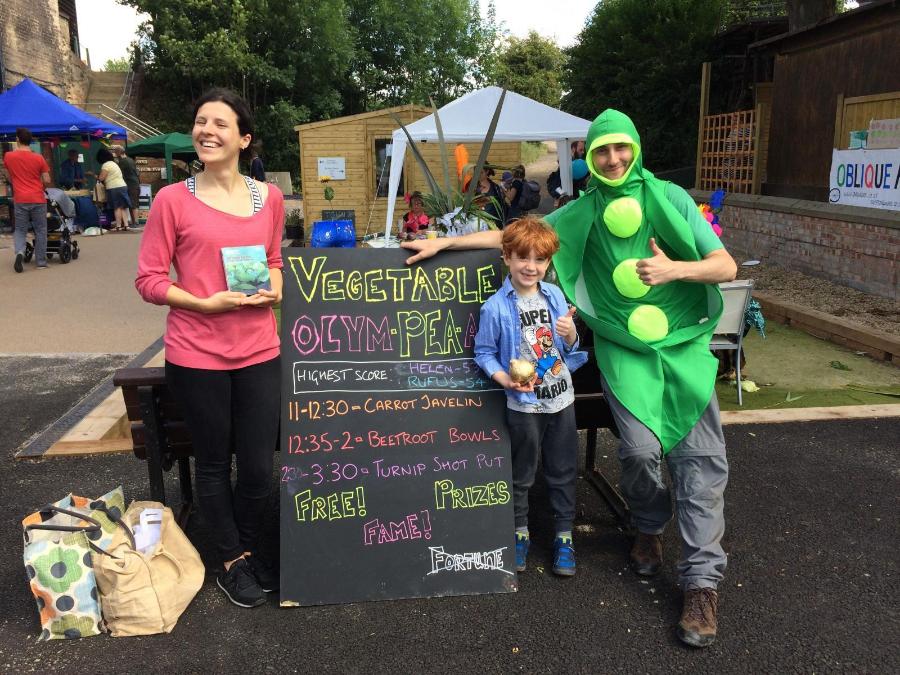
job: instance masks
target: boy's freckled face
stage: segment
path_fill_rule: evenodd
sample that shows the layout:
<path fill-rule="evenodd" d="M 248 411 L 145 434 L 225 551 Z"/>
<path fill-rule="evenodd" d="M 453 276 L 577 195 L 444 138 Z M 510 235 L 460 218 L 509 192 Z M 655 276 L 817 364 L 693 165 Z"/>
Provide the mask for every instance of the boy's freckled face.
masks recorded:
<path fill-rule="evenodd" d="M 544 277 L 551 261 L 550 257 L 544 257 L 535 255 L 534 251 L 530 251 L 528 255 L 522 255 L 515 253 L 508 255 L 504 254 L 503 258 L 505 263 L 509 268 L 512 285 L 518 293 L 528 295 L 536 291 L 538 284 Z"/>
<path fill-rule="evenodd" d="M 592 152 L 592 160 L 596 171 L 609 180 L 616 180 L 624 176 L 634 157 L 634 152 L 632 146 L 626 143 L 616 143 L 599 146 Z"/>

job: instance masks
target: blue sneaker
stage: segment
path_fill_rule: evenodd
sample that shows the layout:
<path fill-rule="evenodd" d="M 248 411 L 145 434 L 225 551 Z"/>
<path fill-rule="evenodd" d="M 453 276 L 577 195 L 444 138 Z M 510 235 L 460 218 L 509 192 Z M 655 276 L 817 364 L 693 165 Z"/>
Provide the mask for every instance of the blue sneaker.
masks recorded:
<path fill-rule="evenodd" d="M 526 561 L 530 543 L 530 539 L 526 536 L 516 533 L 515 538 L 516 568 L 516 572 L 522 572 L 526 570 Z"/>
<path fill-rule="evenodd" d="M 576 572 L 576 564 L 572 540 L 568 538 L 557 537 L 554 542 L 554 555 L 553 570 L 554 574 L 561 576 L 573 576 Z"/>

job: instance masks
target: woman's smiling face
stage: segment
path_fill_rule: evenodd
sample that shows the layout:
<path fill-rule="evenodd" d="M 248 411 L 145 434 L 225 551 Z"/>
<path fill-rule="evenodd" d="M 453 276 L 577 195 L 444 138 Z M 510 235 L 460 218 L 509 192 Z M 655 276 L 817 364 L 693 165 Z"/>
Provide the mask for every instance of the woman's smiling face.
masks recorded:
<path fill-rule="evenodd" d="M 211 101 L 202 105 L 197 112 L 192 130 L 192 140 L 200 161 L 205 164 L 225 162 L 236 162 L 241 151 L 249 145 L 251 138 L 249 134 L 242 136 L 239 131 L 237 114 L 229 105 L 220 101 Z"/>

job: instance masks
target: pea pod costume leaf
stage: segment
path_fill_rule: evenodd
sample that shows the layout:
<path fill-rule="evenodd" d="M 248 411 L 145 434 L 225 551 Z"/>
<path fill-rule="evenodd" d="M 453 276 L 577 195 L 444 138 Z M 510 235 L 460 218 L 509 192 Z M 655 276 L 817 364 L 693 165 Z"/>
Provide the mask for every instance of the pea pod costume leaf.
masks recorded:
<path fill-rule="evenodd" d="M 561 247 L 553 259 L 560 285 L 594 333 L 597 362 L 611 390 L 618 400 L 657 436 L 665 454 L 683 439 L 700 418 L 712 397 L 717 363 L 707 345 L 722 311 L 722 297 L 717 285 L 677 281 L 654 287 L 643 285 L 634 268 L 638 260 L 652 256 L 649 241 L 651 236 L 672 260 L 693 261 L 701 259 L 689 224 L 665 196 L 665 184 L 642 167 L 640 138 L 629 116 L 608 108 L 592 122 L 587 139 L 588 166 L 594 176 L 584 195 L 547 217 L 559 235 Z M 597 172 L 591 160 L 594 149 L 609 143 L 630 143 L 634 157 L 624 176 L 611 181 Z"/>

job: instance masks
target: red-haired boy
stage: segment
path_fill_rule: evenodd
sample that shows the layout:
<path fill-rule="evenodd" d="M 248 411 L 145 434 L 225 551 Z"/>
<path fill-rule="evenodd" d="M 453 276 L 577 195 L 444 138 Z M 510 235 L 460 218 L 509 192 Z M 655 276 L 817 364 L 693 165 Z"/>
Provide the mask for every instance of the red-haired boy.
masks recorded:
<path fill-rule="evenodd" d="M 484 372 L 507 390 L 507 419 L 512 450 L 513 500 L 515 518 L 516 562 L 517 571 L 524 571 L 530 541 L 528 529 L 528 492 L 534 482 L 539 456 L 542 460 L 556 532 L 553 571 L 560 576 L 573 576 L 576 569 L 571 527 L 574 519 L 578 444 L 571 373 L 586 362 L 588 354 L 578 349 L 578 338 L 570 310 L 559 287 L 543 281 L 552 256 L 559 248 L 558 236 L 542 220 L 526 216 L 507 225 L 502 234 L 503 259 L 510 272 L 502 287 L 483 304 L 475 344 L 475 360 Z M 535 376 L 525 384 L 516 383 L 509 374 L 510 361 L 515 358 L 531 361 L 535 367 Z"/>

